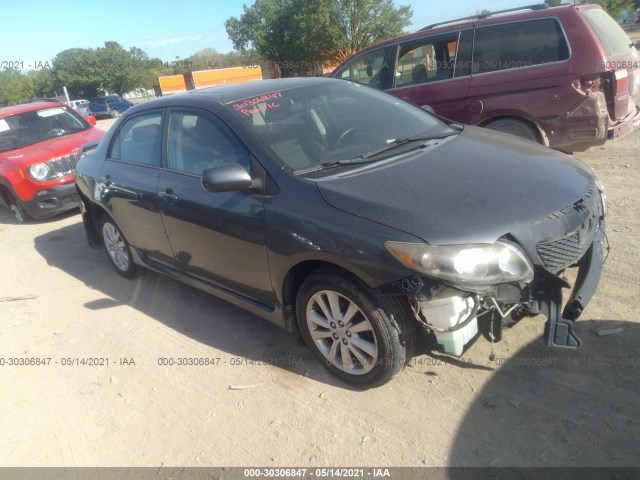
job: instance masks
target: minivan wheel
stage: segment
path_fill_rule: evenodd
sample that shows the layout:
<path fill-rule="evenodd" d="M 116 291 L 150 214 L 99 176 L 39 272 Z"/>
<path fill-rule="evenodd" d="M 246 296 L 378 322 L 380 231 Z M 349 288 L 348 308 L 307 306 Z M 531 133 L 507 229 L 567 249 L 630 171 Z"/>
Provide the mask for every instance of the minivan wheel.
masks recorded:
<path fill-rule="evenodd" d="M 112 265 L 119 274 L 126 278 L 133 278 L 137 272 L 137 268 L 133 261 L 129 244 L 128 243 L 115 223 L 110 217 L 103 215 L 100 221 L 100 230 L 107 255 Z"/>
<path fill-rule="evenodd" d="M 115 110 L 112 110 L 112 117 L 114 118 L 118 118 L 120 115 L 119 111 L 117 109 L 113 109 Z"/>
<path fill-rule="evenodd" d="M 400 372 L 412 357 L 415 343 L 415 326 L 408 314 L 407 308 L 398 297 L 385 298 L 370 289 L 356 278 L 329 270 L 321 270 L 307 278 L 300 287 L 296 304 L 297 320 L 304 340 L 313 353 L 330 372 L 351 384 L 363 388 L 369 388 L 384 384 Z"/>
<path fill-rule="evenodd" d="M 510 134 L 536 142 L 541 143 L 540 135 L 530 123 L 522 120 L 509 118 L 504 118 L 492 122 L 485 126 L 486 128 Z"/>

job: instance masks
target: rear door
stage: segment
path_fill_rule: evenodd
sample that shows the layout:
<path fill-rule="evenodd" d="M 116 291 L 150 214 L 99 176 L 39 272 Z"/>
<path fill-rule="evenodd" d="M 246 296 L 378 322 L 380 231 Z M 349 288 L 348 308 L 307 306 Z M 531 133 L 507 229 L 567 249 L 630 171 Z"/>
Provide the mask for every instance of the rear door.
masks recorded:
<path fill-rule="evenodd" d="M 249 154 L 232 132 L 217 118 L 204 111 L 193 109 L 170 109 L 167 148 L 167 168 L 162 171 L 158 187 L 162 216 L 168 237 L 173 248 L 179 268 L 192 276 L 270 306 L 274 301 L 267 258 L 265 216 L 262 196 L 248 191 L 224 192 L 209 193 L 202 188 L 201 174 L 206 169 L 237 162 L 250 172 L 254 168 Z"/>
<path fill-rule="evenodd" d="M 101 171 L 99 182 L 105 186 L 102 196 L 103 202 L 127 239 L 142 255 L 162 264 L 175 267 L 175 259 L 165 232 L 158 206 L 158 186 L 162 153 L 162 124 L 165 111 L 159 110 L 133 116 L 123 123 L 113 139 Z"/>
<path fill-rule="evenodd" d="M 574 107 L 582 95 L 577 93 L 573 85 L 575 74 L 571 71 L 569 46 L 561 25 L 557 18 L 537 18 L 477 27 L 475 33 L 471 83 L 468 92 L 467 123 L 476 124 L 488 118 L 502 116 L 513 116 L 533 121 L 538 118 L 564 115 Z"/>
<path fill-rule="evenodd" d="M 464 121 L 463 114 L 470 78 L 470 72 L 473 30 L 469 28 L 465 30 L 430 36 L 400 44 L 398 49 L 393 88 L 387 92 L 420 106 L 429 105 L 440 115 L 458 121 Z"/>

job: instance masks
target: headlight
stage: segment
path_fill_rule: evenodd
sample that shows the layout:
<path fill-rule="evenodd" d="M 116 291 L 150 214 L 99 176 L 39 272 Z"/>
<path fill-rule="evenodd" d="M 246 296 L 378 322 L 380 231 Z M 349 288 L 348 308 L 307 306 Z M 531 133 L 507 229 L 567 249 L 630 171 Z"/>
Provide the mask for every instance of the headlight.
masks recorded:
<path fill-rule="evenodd" d="M 29 175 L 35 180 L 39 181 L 43 181 L 47 179 L 49 175 L 49 168 L 45 163 L 41 163 L 31 165 L 28 169 Z"/>
<path fill-rule="evenodd" d="M 385 246 L 395 258 L 405 265 L 427 276 L 444 280 L 463 289 L 474 291 L 485 290 L 497 284 L 515 282 L 530 282 L 534 275 L 532 264 L 519 247 L 510 243 L 499 241 L 492 244 L 478 244 L 438 246 L 416 243 L 386 242 Z"/>

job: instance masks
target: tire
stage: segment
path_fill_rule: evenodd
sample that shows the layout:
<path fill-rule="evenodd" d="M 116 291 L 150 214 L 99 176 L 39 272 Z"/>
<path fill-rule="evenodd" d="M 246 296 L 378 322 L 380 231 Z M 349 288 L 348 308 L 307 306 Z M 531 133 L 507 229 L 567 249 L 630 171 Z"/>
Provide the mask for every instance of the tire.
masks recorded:
<path fill-rule="evenodd" d="M 100 219 L 100 233 L 105 249 L 108 258 L 112 266 L 119 274 L 125 278 L 134 278 L 137 272 L 137 267 L 133 261 L 130 246 L 120 230 L 112 219 L 104 214 Z"/>
<path fill-rule="evenodd" d="M 117 118 L 121 115 L 120 114 L 119 110 L 115 109 L 111 112 L 112 118 Z"/>
<path fill-rule="evenodd" d="M 486 128 L 510 134 L 539 143 L 541 143 L 541 139 L 538 131 L 529 123 L 523 120 L 507 118 L 497 120 L 486 125 Z"/>
<path fill-rule="evenodd" d="M 412 357 L 415 346 L 415 324 L 409 315 L 408 306 L 398 297 L 383 297 L 369 288 L 356 278 L 336 271 L 323 269 L 306 278 L 300 288 L 296 302 L 296 311 L 299 328 L 308 347 L 328 371 L 350 384 L 360 388 L 370 388 L 384 384 L 400 372 Z M 348 321 L 343 321 L 348 315 Z"/>

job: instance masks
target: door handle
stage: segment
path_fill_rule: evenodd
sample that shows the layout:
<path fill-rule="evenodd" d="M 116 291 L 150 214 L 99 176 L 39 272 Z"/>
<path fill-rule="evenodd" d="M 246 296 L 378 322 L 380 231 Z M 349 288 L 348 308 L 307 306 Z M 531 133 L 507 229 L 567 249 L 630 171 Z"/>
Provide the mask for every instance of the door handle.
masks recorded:
<path fill-rule="evenodd" d="M 166 203 L 170 205 L 177 201 L 178 197 L 174 194 L 172 189 L 168 188 L 163 192 L 159 192 L 159 197 L 163 199 Z"/>

